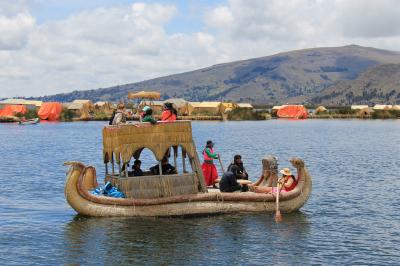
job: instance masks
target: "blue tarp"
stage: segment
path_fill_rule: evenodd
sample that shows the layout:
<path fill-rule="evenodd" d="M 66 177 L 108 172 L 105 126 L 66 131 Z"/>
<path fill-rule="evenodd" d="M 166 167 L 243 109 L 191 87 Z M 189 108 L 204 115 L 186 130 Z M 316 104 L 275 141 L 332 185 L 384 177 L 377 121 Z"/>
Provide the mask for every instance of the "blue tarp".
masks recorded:
<path fill-rule="evenodd" d="M 94 190 L 93 189 L 92 194 L 97 195 L 101 195 L 118 198 L 125 198 L 125 197 L 124 193 L 119 191 L 117 188 L 113 187 L 111 183 L 109 182 L 107 182 L 104 186 L 100 186 Z"/>

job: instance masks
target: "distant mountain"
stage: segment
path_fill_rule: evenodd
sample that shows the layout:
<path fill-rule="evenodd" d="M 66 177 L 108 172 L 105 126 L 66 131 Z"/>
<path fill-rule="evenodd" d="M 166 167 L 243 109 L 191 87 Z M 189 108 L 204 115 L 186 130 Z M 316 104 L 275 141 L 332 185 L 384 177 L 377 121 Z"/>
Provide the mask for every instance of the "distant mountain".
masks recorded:
<path fill-rule="evenodd" d="M 342 47 L 307 49 L 281 53 L 275 55 L 222 64 L 216 65 L 202 69 L 153 79 L 140 82 L 95 90 L 79 91 L 42 97 L 41 100 L 64 101 L 71 101 L 75 99 L 90 99 L 94 101 L 103 100 L 119 101 L 125 99 L 129 91 L 152 90 L 161 91 L 163 98 L 178 97 L 193 101 L 214 100 L 230 100 L 238 102 L 248 102 L 260 104 L 295 103 L 314 103 L 325 102 L 333 100 L 341 103 L 345 103 L 340 95 L 333 97 L 340 89 L 333 89 L 335 85 L 344 86 L 341 82 L 355 80 L 366 70 L 384 64 L 400 64 L 400 53 L 372 48 L 351 45 Z M 366 98 L 355 97 L 351 102 L 356 103 L 364 102 Z M 383 101 L 385 96 L 380 97 L 378 92 L 376 100 Z M 386 88 L 384 79 L 378 84 Z M 395 101 L 400 101 L 400 99 L 395 96 Z M 351 91 L 344 93 L 345 89 L 341 89 L 345 95 Z M 397 93 L 400 87 L 394 88 Z"/>
<path fill-rule="evenodd" d="M 350 105 L 355 103 L 360 104 L 368 104 L 379 103 L 383 104 L 388 103 L 400 103 L 400 64 L 385 64 L 373 67 L 360 74 L 355 80 L 349 81 L 341 81 L 321 92 L 319 96 L 312 98 L 311 101 L 328 105 Z"/>

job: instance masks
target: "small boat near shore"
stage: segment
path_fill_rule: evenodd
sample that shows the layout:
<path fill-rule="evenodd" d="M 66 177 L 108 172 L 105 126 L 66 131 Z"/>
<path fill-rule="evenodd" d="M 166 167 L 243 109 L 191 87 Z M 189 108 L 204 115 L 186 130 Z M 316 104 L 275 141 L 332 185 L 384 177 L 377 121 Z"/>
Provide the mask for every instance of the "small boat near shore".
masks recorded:
<path fill-rule="evenodd" d="M 35 119 L 22 120 L 18 122 L 21 125 L 31 125 L 36 124 L 40 122 L 40 119 L 38 118 L 33 118 Z"/>
<path fill-rule="evenodd" d="M 128 217 L 141 216 L 167 216 L 200 215 L 239 212 L 275 212 L 275 196 L 271 194 L 248 192 L 227 193 L 205 187 L 204 178 L 193 139 L 190 121 L 175 121 L 177 122 L 151 124 L 147 123 L 130 124 L 115 126 L 106 126 L 103 130 L 103 156 L 106 172 L 104 181 L 109 182 L 125 194 L 127 198 L 114 198 L 101 195 L 95 195 L 90 192 L 98 187 L 96 168 L 77 162 L 67 162 L 64 164 L 70 167 L 65 185 L 65 196 L 69 204 L 77 213 L 87 216 L 124 216 Z M 289 161 L 297 171 L 297 185 L 295 189 L 289 192 L 280 192 L 280 211 L 285 212 L 291 212 L 300 209 L 306 202 L 310 195 L 312 186 L 312 181 L 302 159 L 294 158 Z M 144 176 L 129 176 L 128 171 L 123 171 L 132 158 L 138 159 L 144 147 L 151 150 L 159 163 L 160 174 L 156 175 L 144 171 Z M 273 155 L 262 159 L 262 174 L 265 180 L 272 180 L 276 183 L 278 171 L 278 161 Z M 168 175 L 162 174 L 161 160 L 168 155 L 173 158 L 174 165 L 177 169 L 178 157 L 182 160 L 180 173 Z M 109 163 L 111 163 L 111 173 L 109 173 Z M 118 173 L 114 165 L 118 164 Z"/>

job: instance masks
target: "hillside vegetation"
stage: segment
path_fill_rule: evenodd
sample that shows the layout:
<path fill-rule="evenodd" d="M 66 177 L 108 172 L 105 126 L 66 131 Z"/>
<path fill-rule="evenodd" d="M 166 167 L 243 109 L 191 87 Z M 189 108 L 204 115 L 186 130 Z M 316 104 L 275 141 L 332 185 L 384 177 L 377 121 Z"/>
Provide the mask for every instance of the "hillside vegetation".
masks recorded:
<path fill-rule="evenodd" d="M 326 103 L 348 104 L 353 103 L 364 103 L 370 101 L 400 101 L 398 94 L 400 86 L 396 79 L 396 64 L 400 64 L 400 53 L 372 48 L 351 45 L 342 47 L 306 49 L 282 53 L 270 56 L 216 65 L 207 68 L 153 79 L 141 82 L 93 90 L 81 91 L 74 91 L 70 93 L 53 95 L 39 98 L 42 100 L 67 102 L 76 99 L 90 99 L 94 101 L 108 100 L 113 101 L 125 100 L 129 91 L 152 90 L 160 91 L 163 98 L 178 97 L 193 101 L 220 100 L 239 102 L 250 102 L 256 104 L 305 103 L 315 104 Z M 383 72 L 382 78 L 378 81 L 378 76 Z M 375 83 L 368 79 L 375 79 Z"/>

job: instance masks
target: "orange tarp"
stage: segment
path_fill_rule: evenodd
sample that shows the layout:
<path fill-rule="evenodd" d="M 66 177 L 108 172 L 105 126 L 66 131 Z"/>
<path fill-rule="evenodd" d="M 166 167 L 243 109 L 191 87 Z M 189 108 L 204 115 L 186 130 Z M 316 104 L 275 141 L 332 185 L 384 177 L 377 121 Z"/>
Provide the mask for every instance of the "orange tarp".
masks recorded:
<path fill-rule="evenodd" d="M 287 105 L 278 110 L 277 115 L 280 118 L 292 118 L 303 119 L 307 118 L 308 114 L 307 109 L 302 105 Z"/>
<path fill-rule="evenodd" d="M 47 102 L 42 104 L 38 112 L 39 119 L 53 121 L 59 119 L 62 111 L 62 107 L 61 103 L 57 102 Z"/>
<path fill-rule="evenodd" d="M 0 110 L 0 116 L 14 116 L 18 113 L 26 114 L 27 110 L 26 106 L 22 105 L 6 105 L 5 108 Z"/>

